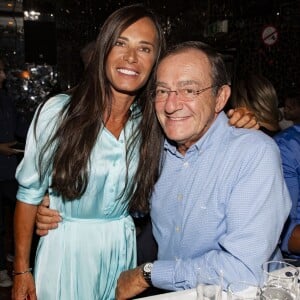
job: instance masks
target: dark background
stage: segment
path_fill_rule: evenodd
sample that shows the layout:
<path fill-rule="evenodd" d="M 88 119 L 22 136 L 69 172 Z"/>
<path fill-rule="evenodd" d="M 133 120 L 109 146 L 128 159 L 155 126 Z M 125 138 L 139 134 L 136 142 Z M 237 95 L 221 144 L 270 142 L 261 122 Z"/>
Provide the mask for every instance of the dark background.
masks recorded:
<path fill-rule="evenodd" d="M 300 26 L 300 1 L 286 1 L 268 0 L 252 1 L 185 0 L 111 1 L 87 0 L 83 1 L 77 0 L 7 0 L 0 2 L 0 55 L 7 59 L 11 71 L 10 86 L 15 92 L 14 97 L 20 109 L 33 111 L 38 103 L 44 98 L 57 91 L 69 88 L 75 85 L 82 71 L 82 65 L 79 54 L 80 50 L 90 41 L 96 37 L 100 26 L 108 15 L 116 9 L 122 6 L 134 3 L 141 2 L 154 9 L 161 17 L 168 42 L 171 43 L 186 40 L 203 40 L 218 48 L 224 54 L 233 78 L 248 71 L 253 71 L 262 74 L 271 80 L 277 91 L 280 99 L 290 89 L 299 88 L 300 73 L 299 68 L 300 44 L 299 30 Z M 274 26 L 276 38 L 273 45 L 265 45 L 262 36 L 263 29 L 268 26 Z M 41 13 L 36 21 L 29 17 L 24 17 L 24 13 L 32 10 Z"/>

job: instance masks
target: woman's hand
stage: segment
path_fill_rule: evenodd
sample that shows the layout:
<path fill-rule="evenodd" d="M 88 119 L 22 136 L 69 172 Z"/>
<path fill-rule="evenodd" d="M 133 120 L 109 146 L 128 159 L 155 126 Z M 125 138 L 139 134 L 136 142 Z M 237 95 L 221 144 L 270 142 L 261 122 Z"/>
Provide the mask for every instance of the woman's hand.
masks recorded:
<path fill-rule="evenodd" d="M 33 300 L 37 300 L 35 285 L 33 277 L 33 275 L 29 272 L 24 274 L 19 275 L 15 275 L 13 280 L 12 295 L 12 299 L 15 300 L 26 300 L 28 299 Z"/>

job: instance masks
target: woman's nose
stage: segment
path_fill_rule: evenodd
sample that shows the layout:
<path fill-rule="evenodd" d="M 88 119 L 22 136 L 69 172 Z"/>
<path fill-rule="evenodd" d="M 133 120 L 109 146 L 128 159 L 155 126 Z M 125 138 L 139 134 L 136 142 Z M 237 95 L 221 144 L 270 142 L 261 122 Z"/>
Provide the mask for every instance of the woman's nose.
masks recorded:
<path fill-rule="evenodd" d="M 133 63 L 137 62 L 137 54 L 135 49 L 133 49 L 129 48 L 124 55 L 123 59 L 129 63 Z"/>

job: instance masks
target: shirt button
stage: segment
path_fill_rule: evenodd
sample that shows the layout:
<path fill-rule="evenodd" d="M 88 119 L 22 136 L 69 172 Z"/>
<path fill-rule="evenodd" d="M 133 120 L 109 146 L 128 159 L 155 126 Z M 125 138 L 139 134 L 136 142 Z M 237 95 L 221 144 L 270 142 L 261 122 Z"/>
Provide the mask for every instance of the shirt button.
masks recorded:
<path fill-rule="evenodd" d="M 186 168 L 190 165 L 189 164 L 188 162 L 184 162 L 183 166 Z"/>
<path fill-rule="evenodd" d="M 183 200 L 183 195 L 182 194 L 178 194 L 177 198 L 179 201 Z"/>
<path fill-rule="evenodd" d="M 175 229 L 176 232 L 180 232 L 180 227 L 178 226 L 176 226 Z"/>

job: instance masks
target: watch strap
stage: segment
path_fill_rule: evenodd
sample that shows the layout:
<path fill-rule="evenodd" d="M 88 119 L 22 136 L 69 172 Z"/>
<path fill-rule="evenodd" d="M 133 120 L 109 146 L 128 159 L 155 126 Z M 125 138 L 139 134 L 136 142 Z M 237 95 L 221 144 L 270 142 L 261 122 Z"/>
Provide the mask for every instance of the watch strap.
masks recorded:
<path fill-rule="evenodd" d="M 142 265 L 142 272 L 144 279 L 149 285 L 150 286 L 154 286 L 152 285 L 151 276 L 151 272 L 153 265 L 153 263 L 149 263 L 151 262 L 147 263 L 146 263 Z"/>

